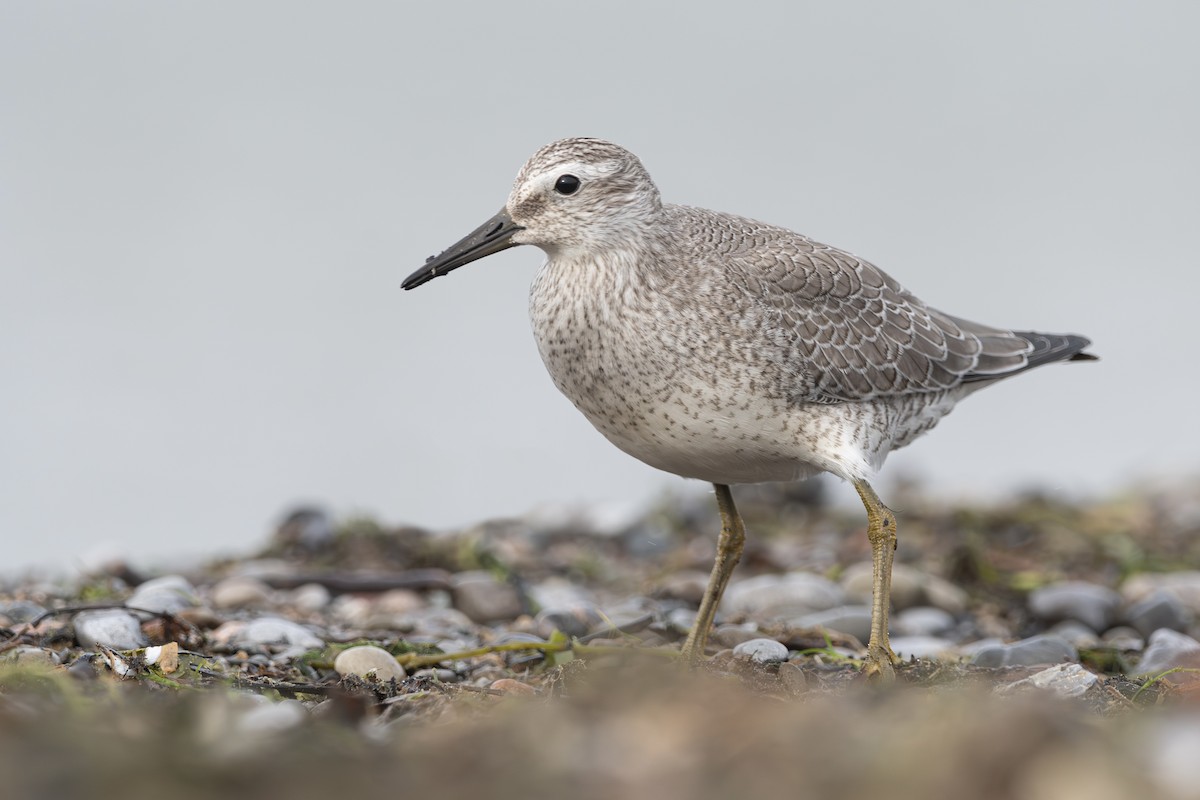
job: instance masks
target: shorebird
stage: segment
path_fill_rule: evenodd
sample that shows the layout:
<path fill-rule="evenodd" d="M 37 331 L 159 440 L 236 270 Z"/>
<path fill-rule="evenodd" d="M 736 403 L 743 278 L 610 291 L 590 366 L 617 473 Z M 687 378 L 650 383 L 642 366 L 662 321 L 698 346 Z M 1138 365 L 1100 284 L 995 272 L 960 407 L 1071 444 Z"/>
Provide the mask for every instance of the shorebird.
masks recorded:
<path fill-rule="evenodd" d="M 501 212 L 406 278 L 402 288 L 412 289 L 478 259 L 517 245 L 536 245 L 548 256 L 531 286 L 529 308 L 537 346 L 553 381 L 598 430 L 619 448 L 656 469 L 713 483 L 722 524 L 714 567 L 682 655 L 689 663 L 702 656 L 718 604 L 743 548 L 745 532 L 729 488 L 731 484 L 800 480 L 827 471 L 854 485 L 866 509 L 873 564 L 872 623 L 863 672 L 890 679 L 896 658 L 887 638 L 891 572 L 897 537 L 896 518 L 868 483 L 889 453 L 929 430 L 964 397 L 1001 379 L 1050 362 L 1093 359 L 1082 336 L 1007 330 L 971 322 L 931 308 L 872 263 L 787 229 L 724 213 L 666 203 L 637 156 L 616 144 L 595 138 L 568 138 L 541 147 L 523 166 Z"/>

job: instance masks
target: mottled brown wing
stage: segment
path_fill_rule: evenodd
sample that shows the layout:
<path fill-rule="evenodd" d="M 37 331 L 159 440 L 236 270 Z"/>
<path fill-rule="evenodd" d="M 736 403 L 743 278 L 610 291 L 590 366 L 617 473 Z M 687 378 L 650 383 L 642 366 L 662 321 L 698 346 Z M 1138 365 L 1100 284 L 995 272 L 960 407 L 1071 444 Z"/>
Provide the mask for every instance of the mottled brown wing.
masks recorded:
<path fill-rule="evenodd" d="M 849 401 L 947 389 L 973 378 L 997 377 L 1025 368 L 1032 344 L 1014 333 L 962 320 L 932 309 L 875 266 L 851 254 L 787 230 L 721 214 L 729 233 L 725 245 L 730 280 L 762 311 L 770 322 L 790 335 L 792 368 L 798 367 L 797 398 L 811 402 Z"/>

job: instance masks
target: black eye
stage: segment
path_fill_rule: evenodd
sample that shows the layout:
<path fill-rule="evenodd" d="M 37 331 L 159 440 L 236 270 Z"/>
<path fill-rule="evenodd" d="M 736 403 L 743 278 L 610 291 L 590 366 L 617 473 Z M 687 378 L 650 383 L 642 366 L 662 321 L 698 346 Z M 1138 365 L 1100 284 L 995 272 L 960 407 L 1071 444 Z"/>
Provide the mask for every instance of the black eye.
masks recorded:
<path fill-rule="evenodd" d="M 555 189 L 559 194 L 568 195 L 574 194 L 580 188 L 581 182 L 579 178 L 570 174 L 564 174 L 558 178 L 555 184 Z"/>

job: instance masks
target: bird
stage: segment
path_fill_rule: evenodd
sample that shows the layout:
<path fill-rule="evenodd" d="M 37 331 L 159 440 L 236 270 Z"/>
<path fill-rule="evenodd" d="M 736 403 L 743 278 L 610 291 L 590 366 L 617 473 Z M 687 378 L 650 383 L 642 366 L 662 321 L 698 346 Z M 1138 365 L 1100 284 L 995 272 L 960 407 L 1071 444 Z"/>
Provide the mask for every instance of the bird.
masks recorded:
<path fill-rule="evenodd" d="M 892 565 L 898 539 L 896 515 L 881 500 L 870 483 L 888 455 L 928 431 L 964 397 L 1005 378 L 1051 362 L 1095 359 L 1084 336 L 1012 330 L 971 322 L 930 307 L 873 263 L 785 228 L 726 213 L 666 203 L 637 155 L 603 138 L 558 139 L 536 151 L 520 169 L 505 204 L 495 216 L 413 272 L 401 285 L 408 291 L 491 254 L 519 245 L 535 245 L 547 256 L 530 287 L 529 310 L 536 346 L 555 385 L 613 445 L 654 468 L 713 484 L 721 523 L 716 559 L 692 628 L 680 651 L 688 665 L 703 657 L 718 605 L 743 550 L 746 532 L 731 493 L 731 485 L 801 480 L 823 472 L 838 476 L 854 486 L 866 511 L 873 566 L 871 628 L 861 671 L 871 679 L 892 680 L 898 660 L 887 637 Z"/>

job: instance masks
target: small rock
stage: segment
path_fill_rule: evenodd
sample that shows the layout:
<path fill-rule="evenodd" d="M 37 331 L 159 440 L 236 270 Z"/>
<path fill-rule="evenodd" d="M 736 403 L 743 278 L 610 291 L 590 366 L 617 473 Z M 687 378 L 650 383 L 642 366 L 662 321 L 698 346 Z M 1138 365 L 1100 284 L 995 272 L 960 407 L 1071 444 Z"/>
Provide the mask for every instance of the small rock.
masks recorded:
<path fill-rule="evenodd" d="M 786 646 L 774 640 L 765 638 L 756 638 L 742 643 L 733 648 L 733 655 L 735 659 L 748 661 L 755 664 L 762 665 L 781 663 L 788 659 L 789 651 Z"/>
<path fill-rule="evenodd" d="M 935 636 L 951 630 L 955 627 L 956 621 L 953 615 L 943 609 L 930 606 L 919 606 L 900 611 L 892 618 L 890 628 L 900 635 L 911 636 Z"/>
<path fill-rule="evenodd" d="M 37 603 L 21 600 L 15 600 L 6 602 L 0 602 L 0 616 L 6 617 L 10 624 L 19 624 L 31 622 L 45 613 L 47 609 Z"/>
<path fill-rule="evenodd" d="M 502 678 L 492 682 L 490 688 L 506 693 L 504 694 L 519 696 L 532 696 L 536 695 L 536 690 L 527 684 L 521 682 L 511 678 Z"/>
<path fill-rule="evenodd" d="M 808 678 L 802 667 L 795 663 L 789 661 L 779 664 L 778 678 L 784 689 L 793 694 L 800 694 L 806 691 L 808 687 Z"/>
<path fill-rule="evenodd" d="M 138 618 L 133 614 L 122 609 L 108 609 L 83 612 L 74 617 L 75 637 L 83 648 L 94 648 L 101 646 L 116 650 L 130 650 L 146 646 L 148 641 L 142 632 Z"/>
<path fill-rule="evenodd" d="M 1078 660 L 1078 654 L 1074 646 L 1064 639 L 1051 635 L 1040 635 L 1009 644 L 989 645 L 976 650 L 971 659 L 971 663 L 983 667 L 1028 666 Z"/>
<path fill-rule="evenodd" d="M 1098 646 L 1102 641 L 1088 625 L 1069 618 L 1055 625 L 1046 632 L 1049 634 L 1059 636 L 1069 642 L 1077 648 L 1089 649 Z"/>
<path fill-rule="evenodd" d="M 786 624 L 793 628 L 807 628 L 820 627 L 850 635 L 864 643 L 870 638 L 871 624 L 871 607 L 864 605 L 841 606 L 788 619 Z"/>
<path fill-rule="evenodd" d="M 1123 617 L 1124 621 L 1138 632 L 1143 638 L 1147 638 L 1157 630 L 1163 628 L 1179 631 L 1186 631 L 1193 620 L 1193 615 L 1176 595 L 1164 589 L 1155 589 L 1125 610 Z"/>
<path fill-rule="evenodd" d="M 331 594 L 325 586 L 317 583 L 307 583 L 293 590 L 291 596 L 291 604 L 301 611 L 312 613 L 318 612 L 326 608 L 331 600 Z"/>
<path fill-rule="evenodd" d="M 890 644 L 894 652 L 901 658 L 918 658 L 939 659 L 954 652 L 954 643 L 949 640 L 934 636 L 924 635 L 907 635 L 907 636 L 890 637 Z"/>
<path fill-rule="evenodd" d="M 516 589 L 511 585 L 498 580 L 486 571 L 469 571 L 456 574 L 452 580 L 455 606 L 460 611 L 475 622 L 483 624 L 513 619 L 522 613 L 522 604 Z"/>
<path fill-rule="evenodd" d="M 342 676 L 354 675 L 365 680 L 373 677 L 382 683 L 394 679 L 398 681 L 406 678 L 406 671 L 389 652 L 379 647 L 370 645 L 363 645 L 348 648 L 339 653 L 334 663 L 334 670 Z"/>
<path fill-rule="evenodd" d="M 727 648 L 735 648 L 744 642 L 759 638 L 757 626 L 751 623 L 737 625 L 727 624 L 716 626 L 711 634 L 711 638 L 714 643 Z"/>
<path fill-rule="evenodd" d="M 682 635 L 688 635 L 695 623 L 698 612 L 687 608 L 678 608 L 670 611 L 666 616 L 665 623 L 667 628 L 673 632 Z"/>
<path fill-rule="evenodd" d="M 729 587 L 720 606 L 727 614 L 749 616 L 760 620 L 785 618 L 836 607 L 844 602 L 844 593 L 838 585 L 821 576 L 803 572 L 794 572 L 783 575 L 763 575 L 736 582 Z"/>
<path fill-rule="evenodd" d="M 211 600 L 214 608 L 227 609 L 239 608 L 260 609 L 269 604 L 271 592 L 271 588 L 261 581 L 251 577 L 243 576 L 233 576 L 224 579 L 211 588 Z"/>
<path fill-rule="evenodd" d="M 282 618 L 268 616 L 249 621 L 235 621 L 227 622 L 211 633 L 213 642 L 231 647 L 257 648 L 271 645 L 278 645 L 306 649 L 316 649 L 324 646 L 324 642 L 302 625 Z"/>
<path fill-rule="evenodd" d="M 1165 573 L 1143 573 L 1132 576 L 1121 585 L 1122 594 L 1129 602 L 1136 603 L 1159 589 L 1175 596 L 1193 616 L 1200 616 L 1200 571 L 1193 570 Z"/>
<path fill-rule="evenodd" d="M 1078 664 L 1058 664 L 1019 681 L 997 688 L 998 693 L 1005 694 L 1022 688 L 1031 687 L 1041 690 L 1047 690 L 1065 698 L 1083 696 L 1098 680 L 1098 676 L 1090 672 Z"/>
<path fill-rule="evenodd" d="M 188 580 L 180 575 L 166 575 L 142 583 L 126 601 L 126 605 L 131 608 L 142 609 L 146 611 L 173 614 L 188 608 L 198 606 L 199 602 L 196 590 Z M 152 615 L 139 614 L 144 619 Z"/>
<path fill-rule="evenodd" d="M 680 571 L 667 576 L 659 584 L 656 595 L 664 598 L 679 600 L 698 606 L 703 598 L 709 578 L 709 574 L 698 571 Z"/>
<path fill-rule="evenodd" d="M 898 563 L 893 565 L 891 595 L 892 606 L 897 610 L 913 607 L 925 602 L 925 587 L 928 577 L 918 570 L 906 564 Z M 842 575 L 841 586 L 847 598 L 865 604 L 870 604 L 872 600 L 873 584 L 873 566 L 871 562 L 859 562 L 848 566 Z"/>
<path fill-rule="evenodd" d="M 1106 630 L 1113 622 L 1121 602 L 1120 594 L 1106 587 L 1089 583 L 1075 581 L 1042 587 L 1031 592 L 1028 598 L 1028 606 L 1034 616 L 1048 623 L 1052 623 L 1064 620 L 1075 620 L 1087 625 L 1096 633 Z"/>
<path fill-rule="evenodd" d="M 1145 640 L 1135 629 L 1125 626 L 1119 626 L 1106 631 L 1101 640 L 1103 644 L 1118 650 L 1141 652 L 1145 646 Z"/>
<path fill-rule="evenodd" d="M 25 665 L 57 666 L 61 661 L 59 654 L 54 651 L 34 646 L 22 645 L 6 652 L 0 653 L 0 660 Z"/>
<path fill-rule="evenodd" d="M 331 543 L 336 536 L 336 530 L 328 513 L 320 507 L 302 506 L 291 510 L 280 523 L 274 535 L 275 543 L 286 546 L 296 546 L 308 550 L 314 550 Z"/>
<path fill-rule="evenodd" d="M 957 617 L 961 616 L 966 613 L 969 600 L 969 596 L 965 590 L 936 575 L 926 575 L 924 583 L 924 600 L 929 605 L 943 610 Z"/>
<path fill-rule="evenodd" d="M 453 683 L 461 681 L 461 677 L 454 670 L 446 668 L 435 668 L 431 667 L 419 670 L 413 674 L 413 678 L 431 680 L 443 683 Z"/>
<path fill-rule="evenodd" d="M 1200 667 L 1200 642 L 1190 636 L 1166 628 L 1162 628 L 1154 632 L 1149 638 L 1147 647 L 1137 668 L 1137 675 L 1151 676 L 1179 667 Z"/>

